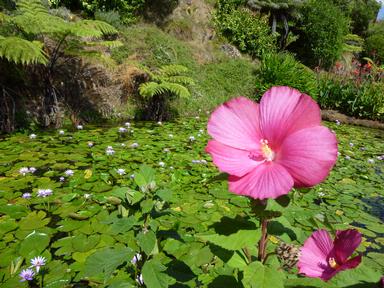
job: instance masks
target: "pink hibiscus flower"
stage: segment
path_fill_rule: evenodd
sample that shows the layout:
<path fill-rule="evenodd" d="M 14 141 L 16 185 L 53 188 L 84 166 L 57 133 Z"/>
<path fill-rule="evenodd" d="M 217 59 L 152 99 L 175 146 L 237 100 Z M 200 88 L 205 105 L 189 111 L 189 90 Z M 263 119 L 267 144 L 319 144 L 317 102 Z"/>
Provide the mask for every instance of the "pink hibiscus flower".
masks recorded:
<path fill-rule="evenodd" d="M 357 230 L 349 229 L 348 230 L 336 232 L 336 237 L 333 242 L 327 230 L 319 230 L 314 232 L 305 242 L 301 250 L 298 264 L 299 272 L 309 277 L 319 278 L 325 281 L 327 281 L 341 271 L 357 267 L 361 261 L 361 255 L 348 260 L 355 250 L 360 244 L 362 239 L 361 235 Z"/>
<path fill-rule="evenodd" d="M 229 174 L 229 190 L 240 195 L 246 195 L 256 199 L 275 198 L 288 193 L 294 187 L 307 187 L 316 185 L 324 180 L 335 163 L 337 158 L 337 142 L 335 134 L 325 127 L 321 126 L 321 119 L 320 110 L 316 102 L 307 95 L 289 87 L 273 87 L 264 94 L 259 104 L 244 97 L 239 97 L 231 100 L 218 107 L 212 114 L 208 123 L 208 133 L 215 139 L 209 141 L 206 150 L 212 156 L 214 164 L 222 171 Z"/>

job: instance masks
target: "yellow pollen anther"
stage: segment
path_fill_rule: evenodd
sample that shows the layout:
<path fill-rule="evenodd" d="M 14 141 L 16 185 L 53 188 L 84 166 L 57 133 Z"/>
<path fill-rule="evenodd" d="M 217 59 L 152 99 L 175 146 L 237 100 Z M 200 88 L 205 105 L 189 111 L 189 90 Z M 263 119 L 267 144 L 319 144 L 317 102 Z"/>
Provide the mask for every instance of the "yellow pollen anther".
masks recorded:
<path fill-rule="evenodd" d="M 330 267 L 334 269 L 337 269 L 339 266 L 334 258 L 329 258 L 328 262 L 329 262 Z"/>
<path fill-rule="evenodd" d="M 275 154 L 273 150 L 268 146 L 268 141 L 263 139 L 260 141 L 261 145 L 261 151 L 264 157 L 267 161 L 271 161 L 274 160 L 275 156 Z"/>

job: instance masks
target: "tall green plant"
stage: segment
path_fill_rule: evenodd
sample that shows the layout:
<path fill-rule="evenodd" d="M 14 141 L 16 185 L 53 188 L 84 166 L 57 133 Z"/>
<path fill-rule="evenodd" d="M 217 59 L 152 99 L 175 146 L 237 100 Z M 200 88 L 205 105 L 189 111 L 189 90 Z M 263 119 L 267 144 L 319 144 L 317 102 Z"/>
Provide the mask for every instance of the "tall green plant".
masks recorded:
<path fill-rule="evenodd" d="M 297 89 L 309 95 L 316 100 L 317 94 L 317 86 L 316 77 L 313 71 L 296 60 L 293 55 L 286 53 L 271 53 L 263 56 L 260 68 L 257 74 L 259 79 L 256 84 L 257 90 L 258 91 L 257 96 L 260 97 L 265 91 L 274 86 L 289 86 Z"/>
<path fill-rule="evenodd" d="M 348 35 L 348 29 L 349 21 L 342 11 L 329 0 L 320 1 L 310 0 L 302 7 L 302 19 L 300 27 L 297 32 L 300 37 L 300 41 L 295 42 L 292 48 L 298 55 L 303 62 L 308 65 L 314 67 L 319 66 L 326 69 L 332 67 L 335 61 L 339 59 L 342 53 L 345 35 Z"/>
<path fill-rule="evenodd" d="M 184 98 L 190 98 L 190 92 L 187 87 L 194 84 L 193 79 L 185 75 L 188 71 L 188 69 L 181 65 L 166 65 L 155 71 L 152 71 L 145 69 L 149 77 L 149 81 L 141 84 L 139 88 L 139 93 L 141 97 L 139 101 L 143 120 L 151 120 L 160 121 L 167 120 L 171 117 L 170 110 L 170 102 L 177 97 Z"/>

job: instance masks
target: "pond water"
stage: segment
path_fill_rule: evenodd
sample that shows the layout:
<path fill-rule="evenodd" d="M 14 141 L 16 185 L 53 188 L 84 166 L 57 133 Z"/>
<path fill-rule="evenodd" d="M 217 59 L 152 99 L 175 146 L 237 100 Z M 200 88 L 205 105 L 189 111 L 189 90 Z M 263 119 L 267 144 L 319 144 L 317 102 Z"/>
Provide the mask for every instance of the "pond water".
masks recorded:
<path fill-rule="evenodd" d="M 233 256 L 214 244 L 208 244 L 201 235 L 212 232 L 225 237 L 242 229 L 248 233 L 258 225 L 251 215 L 248 199 L 229 193 L 225 175 L 219 173 L 204 150 L 209 137 L 206 132 L 207 119 L 203 117 L 168 123 L 132 123 L 119 131 L 119 126 L 97 127 L 85 125 L 83 130 L 63 129 L 63 134 L 56 131 L 34 132 L 37 138 L 31 139 L 28 135 L 18 133 L 4 137 L 0 143 L 0 287 L 27 287 L 25 283 L 20 283 L 16 267 L 26 267 L 33 256 L 44 255 L 48 260 L 45 281 L 53 287 L 63 287 L 71 283 L 82 283 L 86 286 L 112 285 L 126 281 L 134 286 L 138 268 L 124 261 L 139 251 L 151 257 L 153 267 L 185 287 L 195 287 L 193 283 L 214 283 L 219 276 L 231 272 L 222 259 Z M 384 131 L 331 123 L 325 123 L 338 135 L 340 155 L 337 164 L 325 182 L 311 189 L 293 191 L 283 200 L 285 208 L 271 201 L 271 208 L 282 214 L 269 225 L 272 247 L 277 240 L 301 245 L 312 231 L 319 228 L 332 230 L 356 227 L 365 237 L 358 250 L 365 255 L 363 269 L 369 266 L 370 276 L 384 274 L 383 250 L 384 244 L 384 155 Z M 96 257 L 109 258 L 104 267 Z M 254 235 L 245 241 L 254 241 Z M 336 281 L 349 281 L 335 277 Z M 41 198 L 42 193 L 51 194 Z"/>

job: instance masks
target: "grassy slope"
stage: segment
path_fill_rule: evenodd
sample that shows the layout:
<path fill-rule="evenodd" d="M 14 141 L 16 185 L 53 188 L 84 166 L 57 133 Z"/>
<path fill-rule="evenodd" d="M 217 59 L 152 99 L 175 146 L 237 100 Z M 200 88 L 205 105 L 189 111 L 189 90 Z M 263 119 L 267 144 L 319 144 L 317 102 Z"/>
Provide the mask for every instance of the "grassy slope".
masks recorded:
<path fill-rule="evenodd" d="M 143 23 L 132 27 L 125 28 L 122 32 L 124 46 L 114 50 L 111 56 L 119 63 L 134 61 L 153 68 L 168 64 L 181 64 L 189 68 L 191 75 L 197 84 L 192 89 L 192 98 L 187 100 L 181 100 L 175 103 L 181 115 L 195 115 L 199 108 L 210 110 L 219 104 L 237 95 L 252 96 L 257 79 L 255 75 L 255 65 L 247 58 L 232 59 L 221 52 L 219 40 L 201 40 L 202 34 L 209 30 L 206 22 L 197 20 L 193 16 L 185 17 L 179 12 L 178 18 L 172 19 L 163 30 L 153 25 Z M 185 40 L 186 31 L 180 31 L 180 28 L 192 32 Z M 193 13 L 199 16 L 199 11 L 197 7 Z M 184 24 L 178 25 L 181 17 Z M 205 5 L 204 10 L 211 6 Z M 174 27 L 178 28 L 176 33 Z M 204 1 L 199 3 L 203 5 Z"/>

